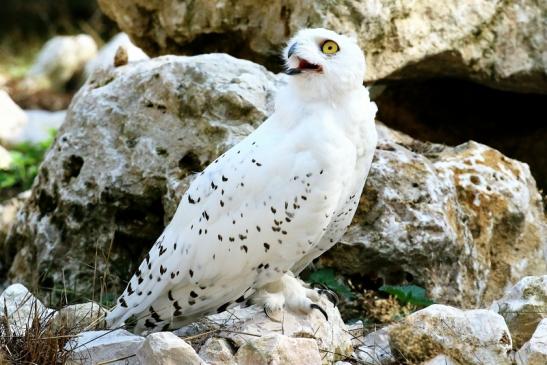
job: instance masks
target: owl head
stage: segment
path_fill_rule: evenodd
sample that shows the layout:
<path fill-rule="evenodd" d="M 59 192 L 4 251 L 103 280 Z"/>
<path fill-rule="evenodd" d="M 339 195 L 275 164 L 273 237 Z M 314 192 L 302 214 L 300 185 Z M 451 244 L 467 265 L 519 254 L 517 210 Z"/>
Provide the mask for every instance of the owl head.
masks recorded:
<path fill-rule="evenodd" d="M 362 51 L 354 39 L 323 28 L 310 28 L 301 30 L 289 41 L 283 53 L 285 61 L 285 73 L 291 76 L 289 83 L 298 88 L 302 92 L 312 95 L 327 96 L 326 94 L 332 96 L 344 94 L 362 86 L 366 69 L 365 57 Z"/>

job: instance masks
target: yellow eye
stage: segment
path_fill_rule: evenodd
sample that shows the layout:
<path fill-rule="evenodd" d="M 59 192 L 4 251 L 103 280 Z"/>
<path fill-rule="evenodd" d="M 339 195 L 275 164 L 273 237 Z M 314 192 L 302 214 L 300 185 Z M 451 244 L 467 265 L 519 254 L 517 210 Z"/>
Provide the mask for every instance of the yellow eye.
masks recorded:
<path fill-rule="evenodd" d="M 337 43 L 331 40 L 327 40 L 322 44 L 321 49 L 324 54 L 334 54 L 338 52 L 339 51 L 339 47 Z"/>

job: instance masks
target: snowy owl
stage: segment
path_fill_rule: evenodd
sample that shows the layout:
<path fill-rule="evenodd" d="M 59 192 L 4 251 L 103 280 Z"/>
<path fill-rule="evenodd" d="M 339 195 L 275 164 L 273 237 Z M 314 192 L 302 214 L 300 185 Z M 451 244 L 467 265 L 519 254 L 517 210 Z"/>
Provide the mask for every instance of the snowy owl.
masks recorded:
<path fill-rule="evenodd" d="M 109 327 L 122 326 L 131 316 L 136 332 L 150 332 L 177 328 L 205 315 L 223 311 L 242 302 L 261 304 L 272 319 L 284 310 L 308 313 L 315 308 L 325 312 L 315 303 L 319 295 L 295 277 L 310 263 L 340 239 L 354 215 L 372 160 L 377 140 L 374 119 L 377 109 L 363 84 L 366 65 L 363 53 L 354 40 L 326 29 L 302 29 L 289 41 L 283 53 L 288 83 L 277 95 L 274 113 L 254 132 L 214 161 L 196 177 L 180 202 L 173 218 L 138 268 L 107 319 Z"/>

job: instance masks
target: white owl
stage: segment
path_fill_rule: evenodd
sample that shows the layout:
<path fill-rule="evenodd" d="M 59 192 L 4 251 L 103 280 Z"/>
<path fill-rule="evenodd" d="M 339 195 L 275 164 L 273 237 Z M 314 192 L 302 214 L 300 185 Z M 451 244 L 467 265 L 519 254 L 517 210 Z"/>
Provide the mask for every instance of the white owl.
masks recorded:
<path fill-rule="evenodd" d="M 316 308 L 324 312 L 315 302 L 318 298 L 316 292 L 303 286 L 295 276 L 317 257 L 340 239 L 354 215 L 371 163 L 377 140 L 374 119 L 377 109 L 363 84 L 366 64 L 363 53 L 354 40 L 326 29 L 303 29 L 290 41 L 284 52 L 286 73 L 291 76 L 285 88 L 278 92 L 274 113 L 249 136 L 219 157 L 197 176 L 183 197 L 173 218 L 139 267 L 107 319 L 110 327 L 120 326 L 131 317 L 137 319 L 135 332 L 147 332 L 178 328 L 204 315 L 224 311 L 230 306 L 249 300 L 264 306 L 272 318 L 283 309 L 307 313 Z"/>

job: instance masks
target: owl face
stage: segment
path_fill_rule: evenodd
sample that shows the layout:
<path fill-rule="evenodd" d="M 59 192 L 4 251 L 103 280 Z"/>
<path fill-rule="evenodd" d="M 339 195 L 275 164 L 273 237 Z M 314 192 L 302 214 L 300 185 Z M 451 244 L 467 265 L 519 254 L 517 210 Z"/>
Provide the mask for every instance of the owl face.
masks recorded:
<path fill-rule="evenodd" d="M 284 51 L 285 65 L 285 72 L 293 77 L 293 82 L 311 90 L 319 88 L 325 88 L 333 90 L 333 92 L 346 90 L 350 91 L 362 85 L 366 67 L 364 54 L 354 40 L 348 37 L 323 28 L 305 29 L 298 32 L 288 43 Z"/>

